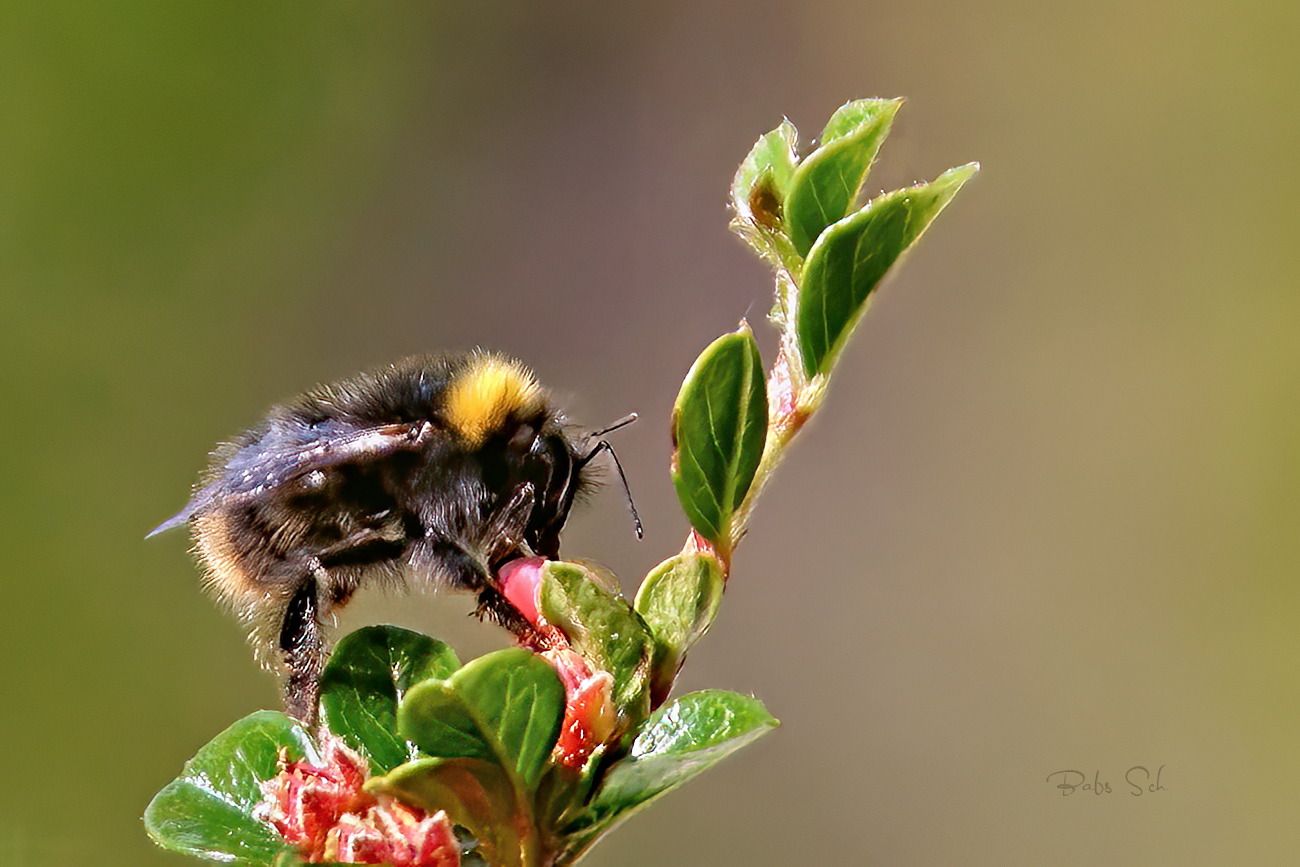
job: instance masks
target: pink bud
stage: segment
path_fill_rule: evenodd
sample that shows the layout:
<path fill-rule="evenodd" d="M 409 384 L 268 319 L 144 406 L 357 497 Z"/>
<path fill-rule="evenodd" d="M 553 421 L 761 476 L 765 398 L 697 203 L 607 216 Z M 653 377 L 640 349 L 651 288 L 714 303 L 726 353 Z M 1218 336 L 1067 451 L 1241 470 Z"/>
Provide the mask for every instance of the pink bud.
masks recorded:
<path fill-rule="evenodd" d="M 612 694 L 613 678 L 609 673 L 592 667 L 584 657 L 569 648 L 556 648 L 543 653 L 556 670 L 566 690 L 566 707 L 560 735 L 554 751 L 554 758 L 560 764 L 573 769 L 581 768 L 597 747 L 612 740 L 617 732 L 617 714 L 613 705 Z"/>
<path fill-rule="evenodd" d="M 543 567 L 547 561 L 542 557 L 516 559 L 509 562 L 500 569 L 497 576 L 501 593 L 520 613 L 529 623 L 535 626 L 539 624 L 539 596 Z"/>

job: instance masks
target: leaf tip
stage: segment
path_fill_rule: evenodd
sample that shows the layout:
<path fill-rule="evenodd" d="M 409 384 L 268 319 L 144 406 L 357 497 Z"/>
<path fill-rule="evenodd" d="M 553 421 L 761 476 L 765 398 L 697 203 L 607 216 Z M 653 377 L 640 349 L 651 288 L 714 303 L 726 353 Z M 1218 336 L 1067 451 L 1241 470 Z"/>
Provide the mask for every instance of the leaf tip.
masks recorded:
<path fill-rule="evenodd" d="M 880 105 L 882 112 L 888 113 L 891 118 L 902 108 L 906 101 L 905 97 L 900 97 L 902 96 L 880 100 Z"/>
<path fill-rule="evenodd" d="M 941 183 L 958 188 L 980 171 L 981 167 L 979 162 L 972 161 L 962 165 L 949 169 L 936 179 L 935 183 Z"/>

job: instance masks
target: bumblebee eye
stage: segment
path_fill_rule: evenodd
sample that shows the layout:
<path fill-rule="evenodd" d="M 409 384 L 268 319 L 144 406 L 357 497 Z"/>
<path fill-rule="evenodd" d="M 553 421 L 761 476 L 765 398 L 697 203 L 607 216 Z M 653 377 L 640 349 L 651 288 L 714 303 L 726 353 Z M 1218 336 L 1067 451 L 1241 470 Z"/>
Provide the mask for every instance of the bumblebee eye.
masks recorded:
<path fill-rule="evenodd" d="M 550 477 L 546 494 L 547 506 L 558 512 L 562 510 L 572 483 L 574 474 L 574 468 L 570 453 L 563 445 L 549 450 L 551 454 Z"/>
<path fill-rule="evenodd" d="M 514 433 L 509 440 L 508 447 L 511 452 L 522 452 L 526 454 L 535 454 L 538 450 L 538 445 L 541 439 L 538 429 L 531 424 L 522 424 Z"/>

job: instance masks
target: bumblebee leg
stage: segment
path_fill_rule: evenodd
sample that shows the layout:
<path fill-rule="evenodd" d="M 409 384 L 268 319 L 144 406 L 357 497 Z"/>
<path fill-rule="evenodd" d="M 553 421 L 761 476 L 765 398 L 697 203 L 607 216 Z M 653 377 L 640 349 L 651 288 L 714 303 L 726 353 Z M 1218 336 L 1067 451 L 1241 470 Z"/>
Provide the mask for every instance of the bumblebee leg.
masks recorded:
<path fill-rule="evenodd" d="M 395 561 L 403 554 L 410 542 L 406 537 L 394 537 L 391 532 L 385 532 L 385 528 L 364 528 L 320 551 L 317 559 L 321 567 L 332 567 L 349 565 L 362 566 Z"/>
<path fill-rule="evenodd" d="M 284 700 L 286 712 L 309 726 L 316 724 L 319 689 L 319 677 L 323 662 L 323 644 L 318 612 L 317 580 L 314 574 L 302 584 L 291 599 L 280 631 L 279 646 L 284 656 L 288 674 L 284 689 Z"/>
<path fill-rule="evenodd" d="M 539 632 L 495 586 L 487 586 L 477 594 L 478 604 L 473 614 L 482 620 L 487 620 L 509 631 L 522 644 L 536 649 L 540 648 L 545 649 L 548 645 Z"/>
<path fill-rule="evenodd" d="M 439 575 L 451 588 L 474 593 L 479 603 L 473 614 L 480 619 L 489 620 L 511 631 L 522 641 L 527 641 L 535 631 L 501 594 L 497 587 L 492 565 L 470 553 L 465 545 L 445 537 L 430 536 L 421 544 L 419 568 Z"/>
<path fill-rule="evenodd" d="M 413 565 L 417 574 L 426 574 L 433 578 L 440 578 L 453 589 L 465 591 L 476 592 L 485 586 L 489 586 L 492 580 L 487 564 L 470 552 L 464 544 L 444 536 L 430 534 L 419 545 Z"/>
<path fill-rule="evenodd" d="M 516 488 L 507 502 L 497 508 L 486 518 L 480 546 L 485 559 L 494 564 L 515 556 L 532 556 L 533 552 L 526 539 L 526 533 L 536 501 L 535 487 L 532 482 L 525 482 Z"/>

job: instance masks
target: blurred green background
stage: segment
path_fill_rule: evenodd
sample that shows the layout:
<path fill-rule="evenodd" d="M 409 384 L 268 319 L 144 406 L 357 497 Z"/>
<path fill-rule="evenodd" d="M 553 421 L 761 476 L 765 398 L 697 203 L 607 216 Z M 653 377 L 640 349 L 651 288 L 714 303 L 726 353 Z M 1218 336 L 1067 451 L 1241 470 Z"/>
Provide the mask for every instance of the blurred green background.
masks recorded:
<path fill-rule="evenodd" d="M 144 532 L 180 507 L 208 449 L 302 388 L 412 352 L 486 345 L 523 356 L 588 425 L 642 413 L 616 441 L 648 530 L 636 545 L 618 492 L 608 491 L 572 520 L 565 552 L 608 562 L 628 585 L 679 546 L 685 527 L 667 476 L 669 407 L 694 354 L 746 313 L 757 325 L 768 305 L 768 274 L 726 231 L 725 190 L 752 141 L 787 114 L 810 138 L 842 101 L 868 95 L 909 97 L 870 186 L 892 188 L 975 158 L 984 166 L 880 296 L 844 361 L 826 408 L 766 495 L 738 561 L 723 614 L 685 669 L 683 688 L 718 686 L 756 693 L 785 724 L 777 733 L 635 819 L 590 856 L 599 865 L 1300 864 L 1300 339 L 1300 216 L 1296 215 L 1300 16 L 1294 3 L 843 2 L 485 3 L 0 4 L 0 438 L 3 607 L 0 740 L 0 865 L 183 865 L 147 842 L 138 818 L 148 800 L 208 738 L 248 711 L 276 703 L 275 684 L 254 666 L 236 627 L 201 595 L 182 533 L 144 542 Z M 389 618 L 451 638 L 464 657 L 501 643 L 455 599 L 377 600 L 342 625 Z M 1112 794 L 1061 796 L 1046 777 L 1065 768 L 1099 775 Z M 1133 766 L 1163 767 L 1163 791 L 1134 797 L 1123 776 Z"/>

